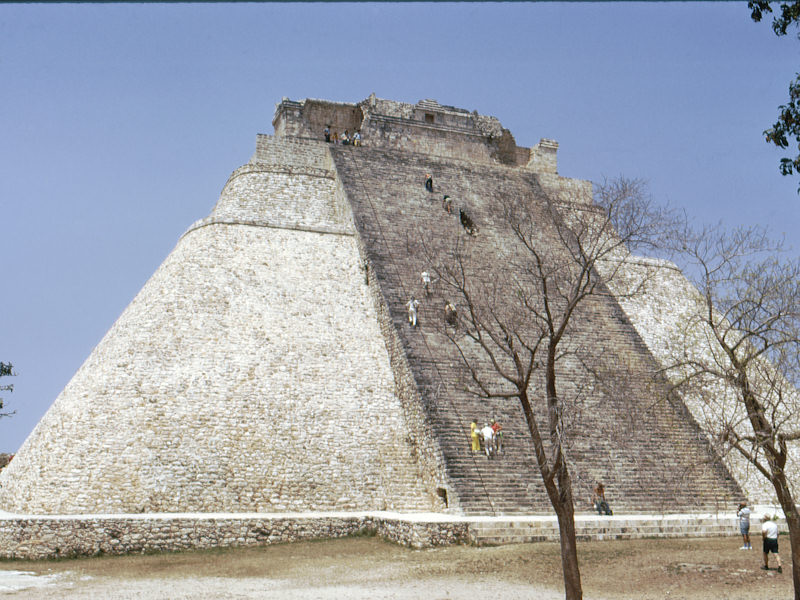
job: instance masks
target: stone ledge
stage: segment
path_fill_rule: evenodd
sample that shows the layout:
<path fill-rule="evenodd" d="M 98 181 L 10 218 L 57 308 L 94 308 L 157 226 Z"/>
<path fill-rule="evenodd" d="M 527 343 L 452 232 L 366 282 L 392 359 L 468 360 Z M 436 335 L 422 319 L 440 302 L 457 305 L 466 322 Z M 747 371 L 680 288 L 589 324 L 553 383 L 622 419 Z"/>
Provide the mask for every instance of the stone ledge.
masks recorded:
<path fill-rule="evenodd" d="M 212 225 L 234 225 L 258 227 L 264 227 L 276 229 L 283 229 L 316 233 L 338 235 L 351 236 L 355 235 L 354 231 L 347 227 L 312 226 L 295 223 L 265 220 L 252 220 L 232 219 L 221 217 L 208 217 L 196 221 L 181 235 L 181 239 L 191 232 L 200 228 Z"/>
<path fill-rule="evenodd" d="M 253 173 L 276 173 L 292 175 L 302 175 L 321 178 L 331 179 L 335 179 L 335 173 L 330 169 L 310 167 L 311 166 L 284 165 L 276 164 L 263 161 L 253 161 L 242 166 L 235 170 L 229 177 L 226 185 L 236 178 L 243 175 Z"/>

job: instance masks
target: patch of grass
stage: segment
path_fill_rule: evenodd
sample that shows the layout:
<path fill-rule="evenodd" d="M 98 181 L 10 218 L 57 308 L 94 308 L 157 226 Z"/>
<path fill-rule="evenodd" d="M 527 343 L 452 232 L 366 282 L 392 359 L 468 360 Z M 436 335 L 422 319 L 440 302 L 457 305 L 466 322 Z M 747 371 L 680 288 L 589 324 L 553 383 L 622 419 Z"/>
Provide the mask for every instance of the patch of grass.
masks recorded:
<path fill-rule="evenodd" d="M 377 537 L 378 533 L 377 528 L 369 527 L 364 527 L 344 537 L 351 538 L 357 538 L 364 537 L 368 538 L 373 537 Z"/>

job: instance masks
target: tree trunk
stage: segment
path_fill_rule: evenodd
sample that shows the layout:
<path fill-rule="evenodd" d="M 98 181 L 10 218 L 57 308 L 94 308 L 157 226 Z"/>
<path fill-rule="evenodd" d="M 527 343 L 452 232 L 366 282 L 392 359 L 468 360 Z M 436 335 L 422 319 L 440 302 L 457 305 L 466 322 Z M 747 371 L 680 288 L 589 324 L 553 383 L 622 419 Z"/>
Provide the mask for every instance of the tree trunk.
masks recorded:
<path fill-rule="evenodd" d="M 789 535 L 792 565 L 792 575 L 795 600 L 800 600 L 800 515 L 795 504 L 784 473 L 781 468 L 778 474 L 773 476 L 773 485 L 786 518 Z"/>
<path fill-rule="evenodd" d="M 574 506 L 569 472 L 561 452 L 555 453 L 559 457 L 552 469 L 547 463 L 547 458 L 535 417 L 527 395 L 523 389 L 519 396 L 534 445 L 537 461 L 548 496 L 556 513 L 559 527 L 561 555 L 566 600 L 582 600 L 582 588 L 578 561 L 574 517 Z"/>
<path fill-rule="evenodd" d="M 573 501 L 570 486 L 560 499 L 560 506 L 554 506 L 558 519 L 562 567 L 565 589 L 565 600 L 582 600 L 581 578 L 578 563 Z"/>
<path fill-rule="evenodd" d="M 797 511 L 796 507 L 793 506 L 793 510 L 788 514 L 784 508 L 786 515 L 789 532 L 792 566 L 792 575 L 795 600 L 800 600 L 800 516 Z"/>

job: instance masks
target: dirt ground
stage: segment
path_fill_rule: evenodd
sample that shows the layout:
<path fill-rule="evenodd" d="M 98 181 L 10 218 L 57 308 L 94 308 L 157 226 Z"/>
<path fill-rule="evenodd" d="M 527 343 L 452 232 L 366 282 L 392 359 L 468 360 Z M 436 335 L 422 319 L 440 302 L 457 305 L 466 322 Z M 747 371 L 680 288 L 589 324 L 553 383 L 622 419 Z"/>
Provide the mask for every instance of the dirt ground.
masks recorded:
<path fill-rule="evenodd" d="M 350 600 L 402 599 L 433 600 L 473 597 L 501 597 L 505 600 L 526 599 L 546 600 L 563 598 L 558 544 L 543 543 L 483 548 L 464 546 L 414 551 L 374 538 L 366 537 L 241 549 L 51 561 L 0 561 L 0 597 L 50 599 L 104 598 L 135 599 L 179 599 L 254 598 L 292 600 L 346 598 Z M 739 551 L 740 538 L 584 542 L 578 546 L 585 598 L 589 600 L 651 599 L 721 600 L 792 597 L 788 541 L 783 535 L 780 541 L 785 571 L 761 571 L 761 550 Z"/>

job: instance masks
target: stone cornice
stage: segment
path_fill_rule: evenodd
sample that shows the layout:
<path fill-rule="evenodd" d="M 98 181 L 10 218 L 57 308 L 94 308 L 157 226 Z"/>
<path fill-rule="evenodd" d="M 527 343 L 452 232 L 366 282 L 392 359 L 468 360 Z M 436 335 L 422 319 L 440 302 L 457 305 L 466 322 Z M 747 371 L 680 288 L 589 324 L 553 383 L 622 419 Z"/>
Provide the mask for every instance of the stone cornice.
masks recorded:
<path fill-rule="evenodd" d="M 264 220 L 253 220 L 218 217 L 207 217 L 194 223 L 182 234 L 181 239 L 193 231 L 207 226 L 216 225 L 234 225 L 260 227 L 326 234 L 350 236 L 356 235 L 353 230 L 344 226 L 339 227 L 306 225 L 301 223 L 292 223 Z"/>

